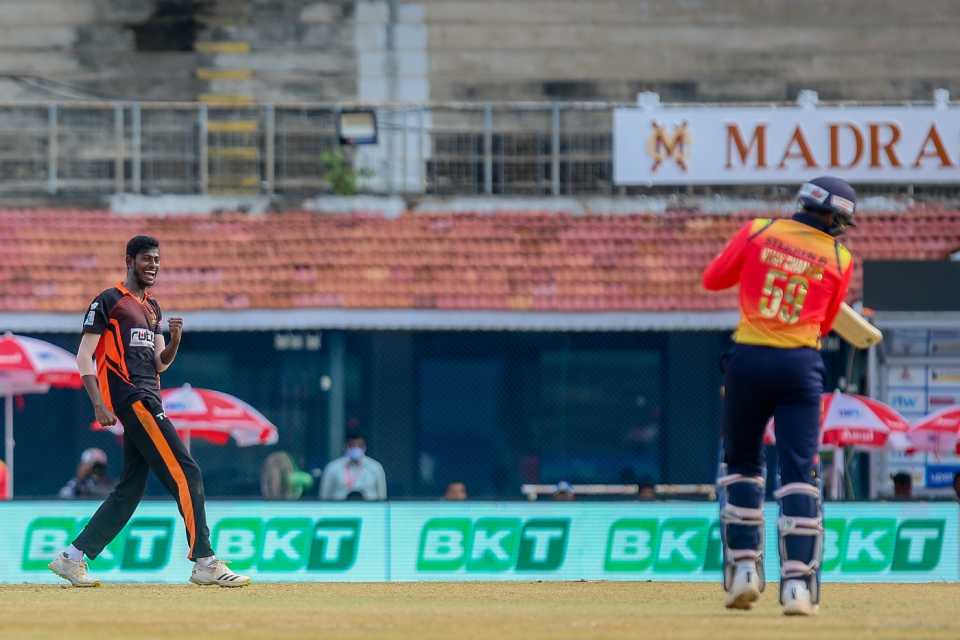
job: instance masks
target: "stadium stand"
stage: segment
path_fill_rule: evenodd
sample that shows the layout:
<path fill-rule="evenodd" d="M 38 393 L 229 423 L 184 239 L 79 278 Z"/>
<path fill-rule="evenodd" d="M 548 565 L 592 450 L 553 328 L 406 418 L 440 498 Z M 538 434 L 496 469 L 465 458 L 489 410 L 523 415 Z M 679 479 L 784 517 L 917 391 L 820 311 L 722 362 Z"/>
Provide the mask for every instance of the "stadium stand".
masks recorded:
<path fill-rule="evenodd" d="M 155 234 L 163 244 L 163 275 L 155 293 L 178 310 L 281 309 L 309 308 L 561 311 L 705 311 L 735 309 L 736 293 L 713 294 L 702 291 L 699 272 L 737 227 L 760 211 L 721 216 L 690 213 L 577 216 L 533 211 L 495 214 L 407 213 L 391 220 L 375 214 L 323 215 L 299 212 L 252 216 L 235 213 L 206 216 L 146 217 L 118 216 L 105 211 L 49 210 L 0 210 L 0 311 L 74 312 L 87 304 L 91 295 L 119 278 L 124 242 L 137 233 Z M 946 259 L 960 244 L 960 210 L 921 209 L 904 214 L 865 214 L 847 241 L 859 259 Z M 859 267 L 849 297 L 859 299 L 862 281 Z"/>

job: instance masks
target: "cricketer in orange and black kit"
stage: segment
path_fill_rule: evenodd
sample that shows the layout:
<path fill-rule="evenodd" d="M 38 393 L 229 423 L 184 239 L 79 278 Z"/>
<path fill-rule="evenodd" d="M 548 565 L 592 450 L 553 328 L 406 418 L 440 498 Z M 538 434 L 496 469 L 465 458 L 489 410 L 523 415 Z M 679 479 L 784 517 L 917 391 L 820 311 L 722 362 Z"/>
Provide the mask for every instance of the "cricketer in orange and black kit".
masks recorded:
<path fill-rule="evenodd" d="M 806 580 L 815 605 L 819 598 L 819 559 L 815 556 L 822 547 L 822 530 L 817 457 L 821 403 L 826 373 L 819 349 L 845 299 L 853 270 L 852 254 L 836 239 L 853 221 L 856 194 L 844 180 L 822 176 L 803 185 L 798 196 L 798 212 L 790 218 L 752 220 L 745 224 L 703 272 L 703 284 L 707 290 L 720 290 L 739 285 L 740 320 L 733 336 L 734 346 L 723 358 L 724 390 L 722 425 L 725 472 L 717 481 L 723 492 L 720 500 L 735 509 L 726 513 L 726 546 L 733 560 L 759 560 L 761 532 L 757 525 L 764 494 L 763 431 L 772 416 L 775 422 L 780 489 L 773 495 L 780 501 L 783 515 L 803 524 L 810 530 L 781 531 L 786 548 L 782 577 Z M 754 514 L 753 520 L 741 514 Z"/>
<path fill-rule="evenodd" d="M 124 467 L 118 484 L 72 544 L 94 559 L 120 531 L 132 515 L 144 494 L 149 470 L 153 471 L 176 500 L 185 523 L 190 560 L 213 556 L 206 520 L 202 476 L 199 468 L 180 439 L 173 424 L 166 418 L 161 403 L 159 377 L 155 360 L 155 335 L 160 331 L 161 309 L 155 299 L 145 292 L 142 298 L 131 293 L 121 282 L 97 295 L 87 310 L 83 324 L 83 334 L 100 334 L 95 354 L 98 383 L 106 407 L 115 414 L 124 427 L 123 449 Z"/>

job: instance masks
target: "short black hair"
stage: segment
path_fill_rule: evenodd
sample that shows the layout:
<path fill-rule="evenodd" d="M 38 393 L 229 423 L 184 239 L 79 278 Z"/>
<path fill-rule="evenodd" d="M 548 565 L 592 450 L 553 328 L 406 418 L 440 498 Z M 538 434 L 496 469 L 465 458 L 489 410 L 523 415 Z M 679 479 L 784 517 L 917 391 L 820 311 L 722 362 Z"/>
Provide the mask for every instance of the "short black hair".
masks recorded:
<path fill-rule="evenodd" d="M 154 237 L 143 235 L 137 235 L 130 239 L 126 246 L 126 257 L 135 258 L 142 252 L 159 247 L 159 241 Z"/>
<path fill-rule="evenodd" d="M 366 437 L 361 433 L 355 432 L 346 434 L 345 438 L 345 442 L 347 442 L 358 439 L 363 440 L 366 444 Z"/>

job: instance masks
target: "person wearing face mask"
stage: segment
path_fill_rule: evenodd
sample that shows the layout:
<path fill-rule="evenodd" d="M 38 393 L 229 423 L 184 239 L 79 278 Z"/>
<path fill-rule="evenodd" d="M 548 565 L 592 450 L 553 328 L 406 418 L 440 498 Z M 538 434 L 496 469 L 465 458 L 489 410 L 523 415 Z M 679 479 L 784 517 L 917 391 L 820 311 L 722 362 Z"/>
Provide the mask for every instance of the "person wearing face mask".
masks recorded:
<path fill-rule="evenodd" d="M 321 476 L 320 498 L 324 500 L 346 500 L 351 496 L 362 495 L 363 500 L 372 501 L 387 499 L 385 474 L 382 465 L 372 458 L 366 456 L 366 443 L 363 436 L 355 434 L 347 437 L 345 448 L 345 454 L 327 464 Z"/>

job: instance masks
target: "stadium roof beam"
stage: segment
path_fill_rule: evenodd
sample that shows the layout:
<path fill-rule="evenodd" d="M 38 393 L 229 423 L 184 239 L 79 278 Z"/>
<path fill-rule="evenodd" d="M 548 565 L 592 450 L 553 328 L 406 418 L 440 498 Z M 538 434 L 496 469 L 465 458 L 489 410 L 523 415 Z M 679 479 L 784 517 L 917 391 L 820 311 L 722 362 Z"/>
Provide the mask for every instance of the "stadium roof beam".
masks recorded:
<path fill-rule="evenodd" d="M 482 331 L 588 331 L 593 332 L 729 330 L 735 327 L 738 317 L 737 311 L 602 312 L 523 312 L 501 311 L 332 309 L 262 310 L 167 312 L 168 317 L 181 314 L 189 331 L 254 331 L 340 329 L 369 330 Z M 0 312 L 0 330 L 25 333 L 79 332 L 79 314 L 52 313 Z"/>

